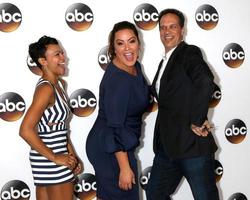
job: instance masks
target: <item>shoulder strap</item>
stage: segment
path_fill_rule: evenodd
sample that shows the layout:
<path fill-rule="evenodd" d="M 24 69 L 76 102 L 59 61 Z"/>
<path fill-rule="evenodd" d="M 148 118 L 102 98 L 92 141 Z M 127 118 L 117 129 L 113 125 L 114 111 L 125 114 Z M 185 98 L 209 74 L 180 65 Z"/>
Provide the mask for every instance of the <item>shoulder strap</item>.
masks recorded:
<path fill-rule="evenodd" d="M 42 78 L 41 77 L 36 85 L 36 87 L 37 87 L 42 84 L 45 83 L 49 83 L 49 85 L 50 85 L 54 88 L 53 84 L 47 80 L 46 80 Z"/>

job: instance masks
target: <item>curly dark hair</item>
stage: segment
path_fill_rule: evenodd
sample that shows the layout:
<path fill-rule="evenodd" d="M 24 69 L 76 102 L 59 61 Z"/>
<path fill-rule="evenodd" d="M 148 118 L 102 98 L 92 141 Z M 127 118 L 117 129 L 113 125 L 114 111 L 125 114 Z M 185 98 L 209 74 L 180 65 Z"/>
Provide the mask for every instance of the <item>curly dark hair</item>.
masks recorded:
<path fill-rule="evenodd" d="M 29 54 L 32 59 L 40 69 L 41 67 L 41 65 L 38 60 L 40 58 L 45 58 L 45 54 L 48 45 L 53 44 L 57 45 L 59 44 L 57 40 L 57 39 L 50 37 L 46 36 L 42 36 L 38 41 L 30 44 L 29 47 Z"/>

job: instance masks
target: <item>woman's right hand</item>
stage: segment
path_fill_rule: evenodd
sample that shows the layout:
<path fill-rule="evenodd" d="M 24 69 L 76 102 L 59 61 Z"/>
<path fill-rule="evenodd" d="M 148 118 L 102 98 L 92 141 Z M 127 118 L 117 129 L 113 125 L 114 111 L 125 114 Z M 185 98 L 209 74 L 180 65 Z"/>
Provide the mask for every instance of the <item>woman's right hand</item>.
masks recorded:
<path fill-rule="evenodd" d="M 67 166 L 69 169 L 73 170 L 76 166 L 78 162 L 76 158 L 71 154 L 56 154 L 54 160 L 55 163 L 59 165 Z"/>

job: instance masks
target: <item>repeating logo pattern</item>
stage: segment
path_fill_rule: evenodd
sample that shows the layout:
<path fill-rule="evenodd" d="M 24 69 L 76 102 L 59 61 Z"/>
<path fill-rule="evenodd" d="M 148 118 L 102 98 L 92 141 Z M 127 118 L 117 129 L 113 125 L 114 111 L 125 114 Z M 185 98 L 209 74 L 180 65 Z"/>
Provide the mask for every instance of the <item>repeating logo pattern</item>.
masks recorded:
<path fill-rule="evenodd" d="M 76 3 L 68 7 L 65 14 L 62 18 L 64 23 L 66 22 L 70 29 L 68 30 L 81 31 L 88 30 L 94 21 L 94 15 L 92 11 L 87 5 L 80 3 Z M 12 92 L 7 92 L 0 95 L 0 119 L 7 121 L 15 121 L 21 118 L 26 110 L 26 106 L 24 100 L 19 94 Z M 84 89 L 74 91 L 70 98 L 70 104 L 74 114 L 81 117 L 89 116 L 95 110 L 97 102 L 95 95 L 91 91 Z M 20 10 L 16 5 L 9 3 L 0 3 L 0 31 L 7 33 L 17 31 L 24 19 Z M 141 4 L 134 10 L 133 19 L 138 27 L 143 30 L 152 30 L 157 25 L 158 17 L 158 12 L 155 7 L 149 4 Z M 213 6 L 205 4 L 201 6 L 196 10 L 195 17 L 196 22 L 199 27 L 204 30 L 211 30 L 218 26 L 221 21 L 221 16 Z M 2 187 L 0 199 L 4 200 L 9 199 L 13 199 L 23 200 L 30 199 L 31 193 L 29 187 L 22 181 L 14 180 L 8 182 Z M 247 52 L 239 44 L 235 43 L 226 44 L 221 55 L 225 65 L 231 68 L 238 68 L 244 63 Z M 239 144 L 247 137 L 247 124 L 240 119 L 233 119 L 226 124 L 224 132 L 226 139 L 233 144 Z M 83 174 L 75 186 L 75 195 L 81 199 L 92 199 L 96 197 L 96 182 L 94 174 Z M 107 46 L 102 48 L 98 55 L 98 63 L 104 71 L 110 61 L 107 52 Z M 213 108 L 218 105 L 222 97 L 221 88 L 217 85 L 214 90 L 209 106 Z M 151 167 L 147 167 L 141 174 L 139 182 L 141 186 L 144 190 L 150 177 Z M 32 73 L 40 76 L 42 72 L 36 65 L 28 55 L 26 61 L 28 66 Z M 220 162 L 215 160 L 215 173 L 217 183 L 222 177 L 224 170 Z M 227 200 L 247 200 L 247 196 L 242 193 L 238 192 L 231 195 Z M 149 112 L 157 110 L 158 105 L 154 99 L 152 99 L 149 110 Z M 232 33 L 231 37 L 238 39 L 238 35 L 235 37 Z M 224 89 L 226 85 L 222 85 Z"/>
<path fill-rule="evenodd" d="M 24 181 L 17 180 L 13 180 L 11 181 L 10 181 L 4 185 L 1 191 L 1 199 L 4 200 L 29 200 L 30 198 L 30 190 L 26 183 L 22 182 Z"/>
<path fill-rule="evenodd" d="M 95 95 L 90 91 L 86 89 L 79 89 L 77 90 L 71 94 L 70 99 L 70 107 L 72 108 L 72 112 L 76 115 L 80 117 L 83 117 L 88 116 L 94 112 L 97 103 Z"/>
<path fill-rule="evenodd" d="M 232 194 L 229 198 L 228 200 L 247 200 L 247 197 L 242 193 L 234 193 L 236 194 Z"/>
<path fill-rule="evenodd" d="M 156 99 L 151 96 L 149 107 L 148 106 L 147 112 L 150 112 L 148 113 L 156 111 L 158 108 L 158 104 Z"/>
<path fill-rule="evenodd" d="M 222 94 L 221 95 L 221 91 L 218 85 L 215 85 L 214 91 L 212 97 L 212 98 L 209 103 L 209 107 L 212 108 L 214 107 L 220 102 Z"/>
<path fill-rule="evenodd" d="M 42 75 L 42 71 L 32 59 L 28 54 L 27 58 L 26 63 L 27 61 L 27 65 L 31 72 L 37 75 L 41 76 Z"/>
<path fill-rule="evenodd" d="M 108 53 L 108 46 L 104 46 L 106 47 L 103 47 L 100 51 L 98 55 L 98 62 L 100 66 L 103 70 L 106 70 L 107 65 L 110 63 L 110 59 Z"/>
<path fill-rule="evenodd" d="M 85 173 L 78 176 L 78 180 L 74 187 L 74 193 L 76 197 L 82 200 L 91 200 L 95 198 L 96 196 L 96 189 L 97 191 L 96 183 L 96 179 L 94 175 L 90 173 Z"/>
<path fill-rule="evenodd" d="M 24 114 L 26 107 L 25 103 L 23 99 L 19 94 L 12 92 L 6 92 L 0 96 L 0 118 L 6 121 L 15 121 L 22 117 L 23 113 Z"/>
<path fill-rule="evenodd" d="M 146 187 L 150 178 L 152 166 L 145 168 L 141 173 L 139 180 L 140 182 L 140 186 L 145 190 Z"/>
<path fill-rule="evenodd" d="M 231 43 L 227 45 L 226 46 L 223 51 L 223 59 L 226 65 L 232 68 L 236 68 L 240 66 L 244 62 L 245 56 L 244 50 L 243 49 L 239 44 L 235 43 Z"/>
<path fill-rule="evenodd" d="M 22 15 L 19 9 L 14 5 L 10 3 L 4 3 L 0 4 L 0 31 L 7 32 L 11 32 L 16 30 L 20 25 L 22 21 Z"/>
<path fill-rule="evenodd" d="M 136 8 L 133 15 L 134 21 L 138 27 L 144 30 L 150 30 L 154 28 L 157 24 L 158 20 L 158 12 L 156 8 L 153 5 L 145 3 L 146 4 L 141 4 L 138 6 Z"/>
<path fill-rule="evenodd" d="M 195 17 L 197 23 L 200 27 L 201 28 L 205 30 L 210 30 L 214 28 L 217 24 L 219 20 L 219 16 L 216 10 L 213 6 L 205 4 L 199 7 L 196 12 Z"/>
<path fill-rule="evenodd" d="M 77 3 L 70 5 L 66 12 L 65 17 L 66 22 L 70 28 L 71 28 L 76 31 L 84 31 L 88 29 L 91 25 L 93 23 L 94 17 L 92 10 L 86 5 L 81 3 Z"/>
<path fill-rule="evenodd" d="M 237 144 L 242 142 L 246 136 L 247 132 L 247 128 L 245 124 L 242 120 L 238 119 L 234 119 L 230 121 L 229 121 L 227 125 L 226 126 L 225 131 L 225 135 L 228 141 L 234 144 Z"/>
<path fill-rule="evenodd" d="M 220 181 L 221 178 L 223 174 L 223 168 L 221 164 L 218 160 L 215 160 L 215 172 L 216 182 Z"/>

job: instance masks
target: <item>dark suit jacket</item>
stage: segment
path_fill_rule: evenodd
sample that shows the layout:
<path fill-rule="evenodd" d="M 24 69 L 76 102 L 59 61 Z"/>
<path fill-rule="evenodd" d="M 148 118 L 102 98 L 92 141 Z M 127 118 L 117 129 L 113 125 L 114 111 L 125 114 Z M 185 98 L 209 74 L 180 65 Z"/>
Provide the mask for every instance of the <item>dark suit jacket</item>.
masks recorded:
<path fill-rule="evenodd" d="M 158 113 L 155 126 L 154 139 L 154 152 L 158 152 L 159 145 L 162 145 L 164 151 L 172 158 L 188 158 L 198 156 L 207 155 L 215 152 L 217 148 L 211 133 L 206 137 L 201 137 L 194 134 L 190 128 L 191 124 L 201 126 L 207 118 L 208 107 L 214 88 L 213 75 L 205 61 L 203 59 L 201 51 L 198 47 L 181 42 L 173 52 L 164 71 L 160 81 L 159 97 L 157 94 L 155 89 L 155 85 L 159 72 L 160 67 L 163 61 L 160 62 L 158 69 L 152 84 L 152 92 L 158 101 Z"/>

